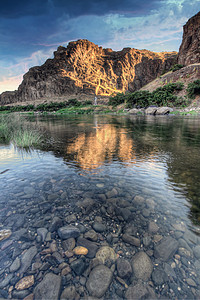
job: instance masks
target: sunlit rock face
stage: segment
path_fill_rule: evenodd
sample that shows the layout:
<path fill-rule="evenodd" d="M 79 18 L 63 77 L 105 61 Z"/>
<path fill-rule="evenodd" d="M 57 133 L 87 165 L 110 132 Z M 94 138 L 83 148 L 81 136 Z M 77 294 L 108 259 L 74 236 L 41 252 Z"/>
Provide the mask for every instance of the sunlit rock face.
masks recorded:
<path fill-rule="evenodd" d="M 70 42 L 66 48 L 61 46 L 54 53 L 54 59 L 48 59 L 42 66 L 32 67 L 24 76 L 23 81 L 16 92 L 5 92 L 0 95 L 0 105 L 11 103 L 28 101 L 32 102 L 37 99 L 47 98 L 49 100 L 56 96 L 85 95 L 109 96 L 114 93 L 129 91 L 134 91 L 140 88 L 154 79 L 165 71 L 169 70 L 172 65 L 176 62 L 177 56 L 177 52 L 168 52 L 156 53 L 146 50 L 141 50 L 126 48 L 120 51 L 114 51 L 111 49 L 104 49 L 87 40 L 79 40 L 74 42 Z"/>
<path fill-rule="evenodd" d="M 183 30 L 183 38 L 182 43 L 179 50 L 178 61 L 178 63 L 186 66 L 195 63 L 200 63 L 200 12 L 188 20 L 188 22 L 184 25 Z"/>

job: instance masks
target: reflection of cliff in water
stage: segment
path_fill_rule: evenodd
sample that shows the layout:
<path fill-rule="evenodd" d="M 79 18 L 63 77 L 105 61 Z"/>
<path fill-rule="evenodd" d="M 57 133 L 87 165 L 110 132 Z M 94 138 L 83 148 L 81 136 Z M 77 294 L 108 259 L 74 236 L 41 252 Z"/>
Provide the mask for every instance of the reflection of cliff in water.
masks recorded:
<path fill-rule="evenodd" d="M 77 168 L 91 170 L 99 167 L 106 163 L 117 161 L 122 163 L 126 166 L 130 166 L 138 162 L 153 161 L 158 158 L 162 161 L 162 154 L 165 158 L 166 169 L 168 174 L 168 180 L 175 190 L 184 194 L 190 203 L 191 209 L 191 219 L 200 221 L 200 119 L 188 117 L 148 117 L 144 118 L 132 117 L 94 116 L 80 116 L 71 118 L 59 118 L 42 120 L 38 119 L 38 125 L 45 129 L 56 143 L 50 143 L 46 150 L 52 150 L 56 156 L 61 156 L 67 162 L 73 162 Z"/>
<path fill-rule="evenodd" d="M 75 160 L 79 165 L 83 169 L 93 169 L 98 167 L 102 165 L 106 162 L 110 162 L 117 158 L 119 161 L 124 162 L 134 163 L 135 159 L 135 148 L 133 139 L 127 136 L 127 131 L 122 132 L 120 128 L 116 128 L 113 124 L 107 124 L 102 126 L 97 126 L 94 132 L 88 134 L 82 133 L 73 139 L 72 143 L 66 147 L 66 154 L 72 154 Z"/>

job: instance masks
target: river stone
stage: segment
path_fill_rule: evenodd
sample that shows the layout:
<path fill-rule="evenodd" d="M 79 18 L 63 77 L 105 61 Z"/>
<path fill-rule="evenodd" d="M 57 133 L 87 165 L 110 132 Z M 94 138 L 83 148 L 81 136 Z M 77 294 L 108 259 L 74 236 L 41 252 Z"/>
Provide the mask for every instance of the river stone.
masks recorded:
<path fill-rule="evenodd" d="M 11 266 L 10 267 L 10 271 L 11 273 L 17 271 L 20 267 L 21 263 L 19 257 L 17 257 L 13 262 Z"/>
<path fill-rule="evenodd" d="M 101 233 L 105 231 L 106 230 L 106 226 L 103 224 L 98 222 L 94 222 L 92 226 L 95 231 Z"/>
<path fill-rule="evenodd" d="M 138 195 L 137 194 L 134 198 L 134 203 L 136 203 L 138 205 L 142 205 L 144 202 L 145 201 L 143 197 Z"/>
<path fill-rule="evenodd" d="M 77 240 L 77 244 L 78 246 L 82 246 L 88 249 L 88 254 L 85 256 L 88 258 L 94 258 L 96 254 L 98 247 L 96 244 L 96 243 L 90 241 L 84 238 L 79 237 Z"/>
<path fill-rule="evenodd" d="M 168 280 L 168 276 L 167 275 L 163 270 L 155 269 L 152 273 L 152 279 L 154 283 L 157 287 L 157 285 L 162 285 L 164 283 Z"/>
<path fill-rule="evenodd" d="M 8 274 L 0 283 L 0 288 L 2 288 L 6 287 L 9 283 L 13 276 L 13 274 Z"/>
<path fill-rule="evenodd" d="M 164 261 L 168 261 L 176 252 L 178 248 L 178 241 L 171 237 L 165 237 L 167 238 L 163 238 L 161 242 L 157 245 L 155 247 L 154 252 L 154 256 L 157 258 L 159 258 Z"/>
<path fill-rule="evenodd" d="M 100 248 L 96 254 L 96 258 L 104 264 L 108 261 L 110 261 L 115 262 L 117 258 L 117 256 L 114 250 L 108 246 L 104 246 Z"/>
<path fill-rule="evenodd" d="M 35 193 L 35 189 L 31 187 L 24 187 L 24 193 L 27 194 L 31 194 L 31 195 Z"/>
<path fill-rule="evenodd" d="M 131 265 L 128 260 L 122 258 L 118 258 L 120 259 L 117 259 L 117 268 L 118 276 L 121 278 L 128 278 L 130 277 L 132 273 L 132 269 Z"/>
<path fill-rule="evenodd" d="M 65 252 L 66 251 L 70 251 L 74 249 L 76 243 L 74 238 L 70 238 L 66 240 L 63 240 L 62 242 L 62 246 Z"/>
<path fill-rule="evenodd" d="M 195 246 L 193 250 L 194 254 L 197 259 L 200 259 L 200 245 L 196 245 L 198 246 Z"/>
<path fill-rule="evenodd" d="M 65 288 L 61 295 L 60 300 L 67 300 L 78 299 L 78 295 L 76 291 L 76 289 L 74 285 L 70 285 L 72 286 L 67 286 L 69 287 Z"/>
<path fill-rule="evenodd" d="M 4 230 L 0 230 L 0 241 L 4 241 L 2 240 L 6 239 L 10 237 L 12 233 L 10 229 L 2 229 Z"/>
<path fill-rule="evenodd" d="M 38 236 L 41 236 L 42 242 L 44 242 L 46 238 L 48 231 L 46 228 L 38 228 L 37 231 Z"/>
<path fill-rule="evenodd" d="M 76 273 L 76 275 L 80 276 L 84 272 L 87 267 L 87 264 L 86 264 L 84 259 L 82 258 L 80 258 L 74 261 L 70 264 L 71 269 Z"/>
<path fill-rule="evenodd" d="M 149 257 L 145 252 L 142 251 L 135 254 L 132 259 L 132 267 L 134 274 L 137 277 L 135 278 L 141 279 L 145 281 L 147 281 L 150 277 L 153 270 L 153 266 L 151 261 Z"/>
<path fill-rule="evenodd" d="M 35 287 L 34 292 L 34 299 L 37 300 L 45 300 L 50 299 L 55 300 L 59 298 L 59 296 L 61 285 L 61 277 L 52 273 L 47 273 L 42 281 Z"/>
<path fill-rule="evenodd" d="M 91 231 L 86 232 L 84 236 L 85 238 L 90 240 L 93 241 L 97 241 L 98 239 L 97 233 L 93 230 L 89 230 Z"/>
<path fill-rule="evenodd" d="M 25 299 L 25 296 L 26 298 L 29 294 L 30 293 L 29 290 L 22 290 L 20 291 L 14 290 L 12 294 L 12 299 Z"/>
<path fill-rule="evenodd" d="M 186 230 L 183 236 L 183 239 L 186 240 L 187 243 L 192 244 L 192 245 L 197 243 L 197 237 L 192 231 L 188 230 Z"/>
<path fill-rule="evenodd" d="M 80 235 L 80 231 L 77 227 L 69 225 L 70 226 L 65 226 L 58 229 L 58 234 L 61 239 L 76 238 Z"/>
<path fill-rule="evenodd" d="M 53 232 L 58 230 L 58 228 L 62 227 L 63 223 L 63 221 L 58 217 L 54 217 L 50 226 L 49 229 L 50 232 Z"/>
<path fill-rule="evenodd" d="M 34 276 L 32 275 L 28 276 L 27 276 L 23 278 L 16 283 L 15 288 L 17 290 L 22 290 L 27 289 L 33 285 L 34 283 Z"/>
<path fill-rule="evenodd" d="M 112 280 L 112 271 L 107 267 L 103 265 L 98 265 L 92 270 L 90 274 L 86 284 L 87 290 L 88 290 L 90 295 L 98 298 L 102 297 L 108 289 L 110 284 Z"/>
<path fill-rule="evenodd" d="M 154 222 L 152 221 L 149 222 L 148 231 L 152 233 L 157 233 L 157 232 L 159 229 L 158 225 Z"/>
<path fill-rule="evenodd" d="M 149 299 L 155 299 L 157 298 L 152 288 L 150 288 L 150 286 L 142 284 L 143 283 L 137 283 L 137 284 L 133 286 L 129 286 L 125 294 L 125 298 L 128 300 L 132 300 Z"/>
<path fill-rule="evenodd" d="M 140 245 L 140 241 L 139 239 L 132 236 L 128 234 L 123 234 L 122 236 L 122 240 L 126 243 L 130 244 L 134 246 L 139 247 Z"/>
<path fill-rule="evenodd" d="M 34 258 L 37 253 L 37 249 L 36 246 L 34 246 L 30 248 L 22 255 L 21 262 L 21 267 L 19 271 L 20 274 L 25 273 L 30 266 L 33 258 Z"/>

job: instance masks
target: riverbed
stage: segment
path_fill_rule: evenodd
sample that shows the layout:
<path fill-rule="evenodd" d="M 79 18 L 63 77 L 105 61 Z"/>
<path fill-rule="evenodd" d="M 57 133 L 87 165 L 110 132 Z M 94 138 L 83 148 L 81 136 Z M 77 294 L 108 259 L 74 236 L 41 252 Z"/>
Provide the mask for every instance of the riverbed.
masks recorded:
<path fill-rule="evenodd" d="M 41 145 L 36 149 L 20 150 L 11 145 L 0 144 L 0 246 L 1 250 L 0 265 L 0 296 L 6 299 L 93 299 L 97 298 L 108 299 L 198 299 L 200 295 L 200 172 L 200 118 L 189 116 L 182 117 L 174 116 L 125 116 L 75 115 L 73 116 L 30 116 L 29 121 L 40 128 L 48 138 L 48 142 Z"/>

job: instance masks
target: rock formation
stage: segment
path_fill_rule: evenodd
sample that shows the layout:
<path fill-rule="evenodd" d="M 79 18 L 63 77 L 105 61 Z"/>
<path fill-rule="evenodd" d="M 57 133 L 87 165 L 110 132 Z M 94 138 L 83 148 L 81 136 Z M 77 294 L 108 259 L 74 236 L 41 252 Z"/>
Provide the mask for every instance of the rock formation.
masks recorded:
<path fill-rule="evenodd" d="M 66 48 L 61 46 L 54 53 L 54 59 L 49 59 L 41 66 L 33 67 L 24 75 L 23 80 L 17 91 L 11 92 L 5 92 L 0 95 L 0 104 L 3 105 L 11 103 L 25 102 L 29 101 L 32 103 L 38 99 L 48 99 L 52 101 L 54 97 L 59 97 L 63 100 L 72 96 L 87 95 L 109 96 L 114 93 L 129 91 L 135 91 L 153 80 L 164 72 L 169 70 L 172 65 L 177 61 L 177 52 L 168 52 L 156 53 L 146 50 L 140 50 L 129 48 L 125 48 L 120 51 L 114 51 L 111 49 L 104 49 L 87 40 L 79 40 L 74 42 L 70 42 Z"/>
<path fill-rule="evenodd" d="M 184 25 L 183 30 L 183 38 L 182 43 L 179 50 L 178 61 L 178 63 L 186 66 L 192 64 L 196 63 L 200 63 L 200 12 L 188 20 L 188 22 Z"/>

